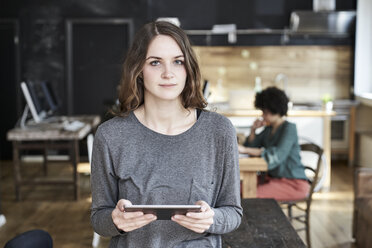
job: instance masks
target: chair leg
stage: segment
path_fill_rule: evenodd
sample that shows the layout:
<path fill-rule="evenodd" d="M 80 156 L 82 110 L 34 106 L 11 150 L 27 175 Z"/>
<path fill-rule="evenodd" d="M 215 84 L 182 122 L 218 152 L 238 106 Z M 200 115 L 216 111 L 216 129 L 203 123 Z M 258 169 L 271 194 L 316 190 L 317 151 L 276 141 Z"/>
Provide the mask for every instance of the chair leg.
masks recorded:
<path fill-rule="evenodd" d="M 307 247 L 310 248 L 311 248 L 311 244 L 310 229 L 309 211 L 306 211 L 306 221 L 305 225 L 306 229 L 306 237 Z"/>
<path fill-rule="evenodd" d="M 288 204 L 288 218 L 291 223 L 292 221 L 292 204 Z"/>

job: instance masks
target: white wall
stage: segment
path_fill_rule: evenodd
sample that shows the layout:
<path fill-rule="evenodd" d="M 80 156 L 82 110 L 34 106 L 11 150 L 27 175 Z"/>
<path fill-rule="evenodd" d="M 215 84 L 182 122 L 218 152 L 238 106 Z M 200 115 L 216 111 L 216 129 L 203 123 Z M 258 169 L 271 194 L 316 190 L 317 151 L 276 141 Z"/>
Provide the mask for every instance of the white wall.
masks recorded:
<path fill-rule="evenodd" d="M 357 14 L 356 37 L 356 43 L 355 66 L 355 88 L 354 90 L 356 95 L 359 96 L 370 98 L 372 94 L 372 28 L 372 0 L 358 0 L 357 5 Z"/>

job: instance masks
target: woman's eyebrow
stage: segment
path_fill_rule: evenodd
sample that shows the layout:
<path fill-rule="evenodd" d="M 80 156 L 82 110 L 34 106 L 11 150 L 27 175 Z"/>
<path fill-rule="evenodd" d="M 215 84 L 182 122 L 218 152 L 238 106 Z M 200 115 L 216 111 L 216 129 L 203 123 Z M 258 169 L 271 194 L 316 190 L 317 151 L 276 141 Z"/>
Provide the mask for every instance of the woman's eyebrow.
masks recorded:
<path fill-rule="evenodd" d="M 148 56 L 150 57 L 146 58 L 146 60 L 150 59 L 154 59 L 161 60 L 161 58 L 160 57 L 152 56 Z"/>
<path fill-rule="evenodd" d="M 148 56 L 150 57 L 146 58 L 146 60 L 150 59 L 154 59 L 161 60 L 162 58 L 161 57 L 153 56 Z M 185 56 L 183 55 L 179 55 L 177 56 L 173 57 L 175 58 L 182 58 Z"/>

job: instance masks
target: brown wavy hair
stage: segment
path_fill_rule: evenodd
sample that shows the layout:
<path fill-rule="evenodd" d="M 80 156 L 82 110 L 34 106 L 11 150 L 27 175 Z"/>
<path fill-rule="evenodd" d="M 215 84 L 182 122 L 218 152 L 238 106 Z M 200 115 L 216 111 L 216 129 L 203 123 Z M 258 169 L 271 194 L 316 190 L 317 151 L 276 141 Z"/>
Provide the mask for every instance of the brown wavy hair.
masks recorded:
<path fill-rule="evenodd" d="M 154 38 L 159 35 L 166 35 L 172 37 L 176 42 L 180 48 L 184 56 L 184 63 L 187 75 L 185 86 L 181 94 L 181 102 L 184 108 L 195 108 L 204 109 L 207 105 L 201 91 L 201 76 L 199 67 L 196 56 L 192 48 L 189 40 L 185 32 L 180 28 L 168 22 L 160 21 L 145 24 L 136 34 L 131 47 L 128 52 L 123 66 L 123 70 L 119 90 L 119 105 L 117 110 L 112 112 L 118 116 L 127 116 L 132 111 L 141 106 L 144 102 L 144 83 L 141 75 L 146 58 L 147 52 L 149 45 Z"/>

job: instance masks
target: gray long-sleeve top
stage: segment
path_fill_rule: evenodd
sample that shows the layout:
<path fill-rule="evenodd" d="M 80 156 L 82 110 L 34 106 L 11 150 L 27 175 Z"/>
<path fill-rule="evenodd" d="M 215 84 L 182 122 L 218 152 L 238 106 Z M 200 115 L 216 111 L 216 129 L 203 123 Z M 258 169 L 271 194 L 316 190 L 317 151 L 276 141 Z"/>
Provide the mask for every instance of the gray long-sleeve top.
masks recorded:
<path fill-rule="evenodd" d="M 151 130 L 140 123 L 133 113 L 124 118 L 116 117 L 100 125 L 96 133 L 93 150 L 91 182 L 92 192 L 92 205 L 91 220 L 94 230 L 102 236 L 112 236 L 110 247 L 222 247 L 220 235 L 234 230 L 240 225 L 242 213 L 240 202 L 240 183 L 238 159 L 237 140 L 235 130 L 230 121 L 226 118 L 216 113 L 202 111 L 196 123 L 188 130 L 178 135 L 164 135 Z M 135 204 L 194 204 L 199 200 L 205 200 L 215 212 L 214 223 L 204 234 L 199 234 L 183 227 L 172 221 L 162 220 L 156 221 L 139 229 L 126 233 L 120 233 L 112 221 L 111 214 L 119 199 L 126 199 Z"/>

